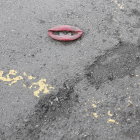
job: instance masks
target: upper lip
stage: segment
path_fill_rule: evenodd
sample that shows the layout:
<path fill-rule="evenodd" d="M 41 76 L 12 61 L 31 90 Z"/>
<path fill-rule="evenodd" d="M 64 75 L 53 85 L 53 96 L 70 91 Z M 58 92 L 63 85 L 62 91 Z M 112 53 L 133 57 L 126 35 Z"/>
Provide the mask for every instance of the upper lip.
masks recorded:
<path fill-rule="evenodd" d="M 77 32 L 81 32 L 83 31 L 79 29 L 79 28 L 67 25 L 59 25 L 61 26 L 57 26 L 50 29 L 47 31 L 64 31 Z"/>

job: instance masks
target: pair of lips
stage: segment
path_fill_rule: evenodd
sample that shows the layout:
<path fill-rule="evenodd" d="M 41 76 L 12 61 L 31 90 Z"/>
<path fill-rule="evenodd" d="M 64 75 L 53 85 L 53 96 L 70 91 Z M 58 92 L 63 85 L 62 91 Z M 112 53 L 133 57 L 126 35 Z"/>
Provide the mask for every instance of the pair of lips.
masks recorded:
<path fill-rule="evenodd" d="M 81 37 L 83 33 L 83 31 L 76 27 L 75 27 L 68 25 L 60 25 L 62 26 L 57 26 L 52 28 L 48 30 L 48 35 L 52 38 L 56 40 L 63 41 L 72 41 L 77 39 Z M 75 34 L 73 35 L 66 35 L 60 36 L 53 33 L 55 32 L 65 32 L 63 31 L 72 32 Z"/>

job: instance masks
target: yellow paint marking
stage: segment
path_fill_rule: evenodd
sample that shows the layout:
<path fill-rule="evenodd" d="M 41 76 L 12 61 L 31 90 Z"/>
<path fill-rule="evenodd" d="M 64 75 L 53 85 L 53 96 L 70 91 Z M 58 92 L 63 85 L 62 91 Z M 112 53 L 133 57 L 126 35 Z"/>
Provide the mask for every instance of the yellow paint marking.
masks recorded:
<path fill-rule="evenodd" d="M 10 70 L 8 76 L 12 75 L 16 75 L 17 73 L 18 72 L 14 70 Z"/>
<path fill-rule="evenodd" d="M 9 72 L 6 76 L 2 76 L 4 75 L 4 71 L 1 71 L 0 69 L 0 82 L 8 82 L 9 87 L 10 86 L 16 83 L 21 80 L 23 80 L 23 82 L 27 79 L 28 80 L 36 79 L 37 78 L 30 75 L 27 75 L 24 71 L 22 75 L 24 76 L 17 76 L 17 74 L 18 72 L 14 70 L 9 70 Z M 30 84 L 32 85 L 28 88 L 31 88 L 29 89 L 34 88 L 34 89 L 39 88 L 35 91 L 34 92 L 34 96 L 39 97 L 39 95 L 40 93 L 47 94 L 49 93 L 51 89 L 54 89 L 54 86 L 53 88 L 50 84 L 49 86 L 46 82 L 48 81 L 45 79 L 41 79 L 38 81 Z M 25 83 L 22 83 L 23 87 L 27 88 L 28 87 Z"/>
<path fill-rule="evenodd" d="M 26 75 L 28 74 L 24 72 L 23 75 L 27 77 L 29 80 L 35 79 L 37 78 L 30 75 Z"/>
<path fill-rule="evenodd" d="M 109 110 L 107 114 L 109 115 L 107 116 L 111 116 L 112 118 L 113 115 Z"/>
<path fill-rule="evenodd" d="M 113 123 L 118 124 L 120 123 L 113 119 L 109 119 L 108 118 L 107 123 Z"/>
<path fill-rule="evenodd" d="M 97 113 L 96 114 L 95 112 L 91 114 L 96 118 L 98 118 L 99 117 Z"/>
<path fill-rule="evenodd" d="M 92 104 L 92 107 L 95 108 L 98 106 L 96 104 Z"/>
<path fill-rule="evenodd" d="M 3 73 L 5 72 L 1 71 L 0 72 L 0 81 L 6 82 L 10 82 L 9 85 L 11 86 L 13 84 L 17 83 L 18 81 L 23 79 L 23 77 L 22 76 L 18 76 L 13 78 L 11 78 L 11 75 L 15 76 L 17 73 L 18 72 L 14 70 L 10 70 L 8 74 L 4 77 L 3 78 Z"/>
<path fill-rule="evenodd" d="M 47 84 L 46 83 L 46 79 L 42 79 L 37 82 L 33 83 L 30 87 L 30 88 L 35 87 L 35 89 L 37 85 L 39 88 L 38 90 L 34 91 L 34 96 L 39 97 L 39 95 L 41 92 L 45 94 L 48 94 L 49 93 L 49 89 L 55 89 L 53 87 Z"/>
<path fill-rule="evenodd" d="M 28 76 L 28 78 L 29 80 L 36 79 L 36 78 L 32 76 Z"/>

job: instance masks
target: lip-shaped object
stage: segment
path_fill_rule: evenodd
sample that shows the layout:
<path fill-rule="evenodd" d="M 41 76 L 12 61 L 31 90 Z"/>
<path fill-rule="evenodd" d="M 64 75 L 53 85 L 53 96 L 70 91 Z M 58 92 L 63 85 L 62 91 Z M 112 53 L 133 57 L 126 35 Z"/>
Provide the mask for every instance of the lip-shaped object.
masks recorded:
<path fill-rule="evenodd" d="M 77 39 L 81 37 L 83 33 L 83 31 L 76 27 L 68 25 L 59 25 L 61 26 L 57 26 L 52 28 L 48 30 L 48 35 L 52 38 L 56 40 L 63 41 L 72 41 Z M 69 32 L 75 33 L 72 35 L 60 35 L 62 36 L 54 34 L 54 32 L 66 32 L 64 31 Z"/>

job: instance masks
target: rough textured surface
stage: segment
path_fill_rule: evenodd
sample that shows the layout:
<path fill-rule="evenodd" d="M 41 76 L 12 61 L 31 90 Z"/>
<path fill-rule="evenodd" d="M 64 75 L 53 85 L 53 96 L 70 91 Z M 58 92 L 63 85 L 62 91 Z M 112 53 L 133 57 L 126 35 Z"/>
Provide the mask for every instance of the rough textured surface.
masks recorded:
<path fill-rule="evenodd" d="M 96 88 L 98 89 L 102 83 L 107 82 L 105 81 L 110 80 L 111 81 L 116 79 L 117 78 L 122 78 L 126 76 L 127 75 L 133 76 L 135 74 L 135 70 L 140 64 L 140 45 L 135 45 L 130 43 L 120 42 L 115 46 L 115 47 L 110 50 L 107 50 L 104 55 L 97 57 L 93 64 L 88 67 L 86 75 L 90 83 L 93 85 L 95 84 Z"/>
<path fill-rule="evenodd" d="M 55 0 L 41 0 L 37 1 L 29 0 L 0 0 L 0 70 L 4 71 L 5 76 L 9 70 L 15 69 L 19 75 L 25 72 L 39 79 L 43 78 L 47 79 L 47 83 L 56 88 L 47 95 L 43 95 L 37 99 L 33 94 L 33 90 L 28 88 L 31 81 L 21 81 L 16 83 L 11 86 L 0 80 L 0 139 L 5 140 L 93 140 L 136 140 L 140 139 L 140 59 L 140 4 L 139 0 L 128 1 L 114 0 L 71 0 L 73 1 L 63 0 L 59 1 Z M 48 28 L 63 24 L 67 24 L 78 27 L 84 31 L 84 36 L 80 39 L 76 41 L 67 43 L 63 43 L 55 41 L 49 38 L 47 34 Z M 27 87 L 23 87 L 23 82 L 26 82 Z"/>

